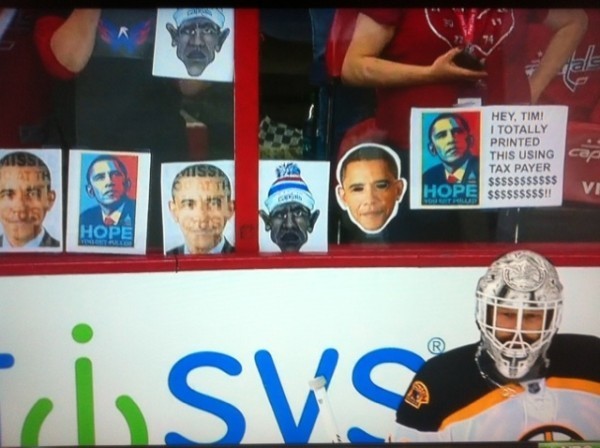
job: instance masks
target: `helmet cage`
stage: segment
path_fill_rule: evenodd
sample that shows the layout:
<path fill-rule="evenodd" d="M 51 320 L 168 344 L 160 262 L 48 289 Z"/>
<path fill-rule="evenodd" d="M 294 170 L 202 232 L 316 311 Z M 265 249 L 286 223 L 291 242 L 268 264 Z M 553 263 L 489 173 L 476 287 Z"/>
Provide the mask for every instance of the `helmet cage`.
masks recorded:
<path fill-rule="evenodd" d="M 476 321 L 481 332 L 483 345 L 494 361 L 497 369 L 506 379 L 518 379 L 524 377 L 530 370 L 540 357 L 544 357 L 554 335 L 558 329 L 562 315 L 562 298 L 560 294 L 541 302 L 532 292 L 530 300 L 519 293 L 519 297 L 503 298 L 485 294 L 481 291 L 477 291 Z M 514 327 L 504 328 L 498 324 L 498 312 L 514 312 L 516 317 Z M 531 318 L 531 312 L 541 312 L 542 321 L 539 329 L 524 329 L 524 320 Z M 512 336 L 502 341 L 497 337 L 498 331 Z"/>

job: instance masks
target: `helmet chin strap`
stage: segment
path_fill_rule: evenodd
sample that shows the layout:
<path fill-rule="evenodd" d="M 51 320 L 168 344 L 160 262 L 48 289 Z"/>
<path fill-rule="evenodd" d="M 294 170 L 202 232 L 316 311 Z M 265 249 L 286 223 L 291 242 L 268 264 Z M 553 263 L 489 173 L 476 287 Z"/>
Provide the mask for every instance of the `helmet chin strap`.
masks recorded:
<path fill-rule="evenodd" d="M 532 380 L 542 378 L 549 365 L 549 361 L 544 354 L 540 356 L 526 374 L 522 378 L 509 379 L 502 375 L 497 368 L 494 360 L 485 349 L 482 341 L 479 345 L 475 355 L 475 361 L 481 375 L 491 387 L 501 389 L 504 396 L 512 396 L 516 394 L 516 390 L 511 387 L 511 383 L 531 381 Z"/>
<path fill-rule="evenodd" d="M 550 360 L 546 357 L 545 353 L 542 353 L 535 362 L 530 369 L 526 375 L 518 380 L 523 382 L 538 379 L 545 377 L 545 374 L 550 364 Z"/>
<path fill-rule="evenodd" d="M 475 362 L 482 377 L 492 386 L 496 388 L 504 388 L 510 381 L 510 380 L 501 375 L 497 369 L 494 360 L 487 352 L 483 346 L 483 342 L 480 342 L 475 355 Z"/>

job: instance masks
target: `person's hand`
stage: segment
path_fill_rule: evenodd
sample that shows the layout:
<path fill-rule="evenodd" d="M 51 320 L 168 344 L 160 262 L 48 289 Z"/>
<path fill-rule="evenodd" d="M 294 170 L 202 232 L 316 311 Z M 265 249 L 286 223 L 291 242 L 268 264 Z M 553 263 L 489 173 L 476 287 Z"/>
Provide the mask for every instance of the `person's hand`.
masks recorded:
<path fill-rule="evenodd" d="M 437 81 L 476 81 L 486 77 L 488 72 L 483 71 L 466 69 L 459 66 L 453 61 L 456 55 L 463 51 L 459 48 L 453 48 L 436 59 L 430 67 L 430 74 L 432 78 Z"/>
<path fill-rule="evenodd" d="M 201 80 L 180 79 L 178 81 L 178 85 L 181 93 L 186 96 L 194 96 L 205 90 L 211 86 L 213 83 Z"/>

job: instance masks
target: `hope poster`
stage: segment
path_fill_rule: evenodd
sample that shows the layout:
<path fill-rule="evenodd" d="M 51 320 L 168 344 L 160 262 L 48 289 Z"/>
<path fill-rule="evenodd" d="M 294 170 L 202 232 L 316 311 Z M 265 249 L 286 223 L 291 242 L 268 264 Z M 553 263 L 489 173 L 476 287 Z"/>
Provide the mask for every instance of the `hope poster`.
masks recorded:
<path fill-rule="evenodd" d="M 411 116 L 411 164 L 410 207 L 414 209 L 437 208 L 492 208 L 560 206 L 563 199 L 563 177 L 567 116 L 568 108 L 563 106 L 488 106 L 476 108 L 426 109 L 413 108 Z"/>
<path fill-rule="evenodd" d="M 150 176 L 150 153 L 121 152 L 92 150 L 72 150 L 70 153 L 67 228 L 67 252 L 76 252 L 130 254 L 144 254 L 146 250 L 146 240 L 149 184 Z"/>

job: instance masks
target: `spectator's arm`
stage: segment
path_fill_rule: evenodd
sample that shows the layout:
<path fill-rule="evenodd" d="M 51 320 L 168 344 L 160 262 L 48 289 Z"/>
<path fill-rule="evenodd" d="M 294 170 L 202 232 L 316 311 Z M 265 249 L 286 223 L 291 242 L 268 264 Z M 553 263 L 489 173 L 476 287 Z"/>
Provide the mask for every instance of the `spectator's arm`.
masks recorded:
<path fill-rule="evenodd" d="M 380 24 L 361 12 L 357 18 L 356 27 L 342 66 L 341 78 L 343 82 L 352 85 L 370 87 L 403 86 L 418 85 L 456 80 L 476 80 L 486 76 L 486 72 L 469 70 L 460 67 L 452 62 L 453 57 L 461 50 L 455 47 L 437 58 L 431 65 L 427 66 L 400 63 L 384 59 L 380 57 L 383 50 L 394 36 L 395 30 L 393 26 Z"/>
<path fill-rule="evenodd" d="M 67 19 L 51 16 L 41 18 L 36 22 L 35 39 L 42 62 L 49 73 L 62 79 L 72 78 L 84 68 L 89 60 L 94 47 L 96 32 L 101 10 L 97 9 L 75 9 Z"/>
<path fill-rule="evenodd" d="M 539 66 L 531 76 L 530 81 L 531 98 L 533 105 L 537 102 L 542 92 L 556 75 L 574 51 L 587 30 L 587 15 L 583 9 L 550 9 L 546 18 L 543 24 L 555 31 L 547 46 Z"/>

